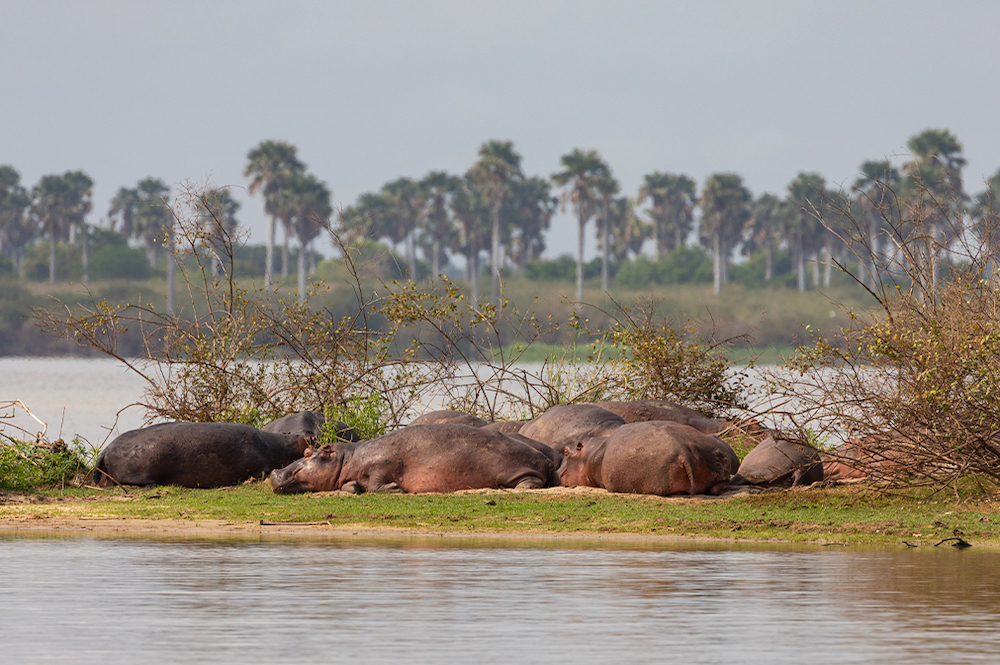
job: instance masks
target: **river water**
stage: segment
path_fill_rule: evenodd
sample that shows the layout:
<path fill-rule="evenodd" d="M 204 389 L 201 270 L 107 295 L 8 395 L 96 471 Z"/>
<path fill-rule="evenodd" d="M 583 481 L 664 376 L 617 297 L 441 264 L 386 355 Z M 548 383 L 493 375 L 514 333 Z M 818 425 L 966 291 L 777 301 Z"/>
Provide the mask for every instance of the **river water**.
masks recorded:
<path fill-rule="evenodd" d="M 237 538 L 74 537 L 0 533 L 0 652 L 4 663 L 275 663 L 681 663 L 995 663 L 1000 645 L 998 595 L 1000 584 L 1000 556 L 984 549 L 865 550 L 725 544 L 623 545 L 582 541 L 489 541 L 480 539 L 343 537 L 320 540 L 272 540 Z"/>

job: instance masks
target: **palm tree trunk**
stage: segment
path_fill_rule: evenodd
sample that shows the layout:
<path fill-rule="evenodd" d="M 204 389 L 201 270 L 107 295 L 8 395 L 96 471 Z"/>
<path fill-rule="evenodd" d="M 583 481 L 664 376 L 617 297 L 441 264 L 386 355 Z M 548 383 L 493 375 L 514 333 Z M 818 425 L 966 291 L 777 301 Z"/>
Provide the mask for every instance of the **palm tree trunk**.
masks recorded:
<path fill-rule="evenodd" d="M 83 222 L 80 229 L 82 236 L 82 257 L 83 281 L 84 285 L 89 283 L 89 232 L 87 224 Z"/>
<path fill-rule="evenodd" d="M 169 315 L 173 315 L 175 311 L 175 266 L 176 264 L 174 235 L 172 229 L 168 229 L 168 236 L 167 274 L 167 311 Z"/>
<path fill-rule="evenodd" d="M 722 256 L 720 235 L 717 230 L 713 235 L 713 294 L 718 297 L 721 293 L 722 275 Z"/>
<path fill-rule="evenodd" d="M 500 225 L 499 218 L 500 206 L 498 201 L 492 205 L 491 214 L 492 219 L 491 248 L 492 290 L 492 302 L 499 306 L 500 298 L 500 273 L 502 260 L 501 256 L 500 239 Z"/>
<path fill-rule="evenodd" d="M 470 279 L 473 303 L 478 303 L 480 298 L 479 287 L 479 275 L 480 271 L 479 264 L 479 248 L 476 246 L 470 256 Z"/>
<path fill-rule="evenodd" d="M 823 281 L 824 287 L 829 287 L 832 279 L 832 248 L 831 246 L 832 240 L 829 237 L 824 247 L 824 264 L 825 262 Z"/>
<path fill-rule="evenodd" d="M 414 229 L 409 232 L 406 238 L 406 249 L 409 272 L 409 280 L 416 282 L 417 280 L 417 269 L 415 251 L 415 236 L 416 230 Z"/>
<path fill-rule="evenodd" d="M 300 303 L 305 303 L 306 297 L 306 268 L 307 264 L 306 251 L 306 243 L 300 239 L 300 249 L 298 259 L 298 295 Z"/>
<path fill-rule="evenodd" d="M 281 273 L 282 277 L 287 277 L 288 275 L 289 254 L 290 232 L 289 225 L 283 222 L 284 229 L 282 250 L 281 257 Z"/>
<path fill-rule="evenodd" d="M 432 244 L 432 276 L 435 280 L 440 273 L 440 262 L 439 258 L 440 250 L 440 239 L 435 238 Z"/>
<path fill-rule="evenodd" d="M 765 249 L 765 282 L 769 282 L 773 277 L 773 248 L 771 243 L 767 242 Z"/>
<path fill-rule="evenodd" d="M 268 231 L 266 247 L 265 262 L 265 284 L 268 289 L 271 289 L 273 283 L 272 276 L 273 259 L 276 221 L 274 216 L 270 216 L 268 223 Z"/>
<path fill-rule="evenodd" d="M 608 217 L 609 207 L 607 201 L 605 201 L 604 210 L 604 216 L 602 234 L 602 291 L 607 292 L 609 289 L 608 281 L 609 281 L 608 271 L 609 251 L 609 228 Z"/>
<path fill-rule="evenodd" d="M 797 283 L 797 291 L 802 292 L 806 291 L 805 272 L 805 267 L 804 250 L 802 246 L 801 238 L 797 238 L 795 244 L 794 252 L 793 252 L 796 269 Z"/>
<path fill-rule="evenodd" d="M 54 224 L 51 235 L 49 270 L 49 282 L 53 284 L 56 280 L 57 243 L 57 236 Z"/>
<path fill-rule="evenodd" d="M 819 259 L 818 252 L 813 252 L 812 257 L 813 264 L 812 265 L 812 280 L 813 288 L 818 288 L 820 285 L 820 263 Z"/>
<path fill-rule="evenodd" d="M 578 250 L 577 254 L 576 295 L 577 304 L 583 302 L 583 259 L 585 243 L 585 237 L 584 233 L 585 223 L 585 219 L 581 216 L 578 226 Z"/>

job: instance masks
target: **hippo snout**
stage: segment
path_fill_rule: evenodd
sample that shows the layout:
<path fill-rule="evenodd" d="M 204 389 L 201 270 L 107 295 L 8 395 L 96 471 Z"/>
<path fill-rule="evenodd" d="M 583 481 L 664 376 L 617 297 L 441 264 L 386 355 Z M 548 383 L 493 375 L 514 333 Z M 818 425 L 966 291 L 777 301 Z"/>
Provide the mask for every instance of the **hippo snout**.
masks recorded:
<path fill-rule="evenodd" d="M 287 469 L 276 469 L 278 470 L 273 470 L 269 476 L 269 481 L 275 493 L 281 493 L 285 492 L 288 485 L 291 474 L 287 472 Z"/>

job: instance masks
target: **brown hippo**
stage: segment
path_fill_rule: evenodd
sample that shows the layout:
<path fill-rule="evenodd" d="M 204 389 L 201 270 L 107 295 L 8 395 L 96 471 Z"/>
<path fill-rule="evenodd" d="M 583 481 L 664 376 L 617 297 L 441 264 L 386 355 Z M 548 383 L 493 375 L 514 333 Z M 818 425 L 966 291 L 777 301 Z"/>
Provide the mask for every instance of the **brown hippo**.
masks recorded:
<path fill-rule="evenodd" d="M 720 494 L 728 488 L 731 475 L 728 446 L 718 438 L 701 432 L 689 426 L 667 421 L 652 421 L 623 425 L 605 437 L 596 437 L 564 451 L 567 461 L 560 474 L 563 485 L 602 487 L 612 492 L 648 494 L 664 496 L 676 494 Z"/>
<path fill-rule="evenodd" d="M 496 431 L 506 433 L 517 433 L 522 429 L 525 423 L 524 421 L 514 420 L 509 420 L 505 421 L 501 421 L 485 424 L 482 429 L 489 431 Z"/>
<path fill-rule="evenodd" d="M 752 449 L 745 457 L 732 481 L 732 485 L 744 485 L 791 486 L 806 485 L 823 480 L 824 474 L 819 452 L 814 448 L 804 443 L 794 442 L 771 436 Z"/>
<path fill-rule="evenodd" d="M 716 434 L 725 430 L 732 425 L 729 421 L 710 418 L 694 410 L 668 402 L 657 400 L 641 400 L 628 402 L 610 401 L 596 402 L 594 405 L 620 415 L 626 423 L 653 421 L 670 421 L 691 426 L 701 431 Z"/>
<path fill-rule="evenodd" d="M 445 492 L 482 488 L 539 488 L 559 484 L 558 476 L 547 456 L 528 445 L 503 434 L 455 424 L 410 425 L 377 438 L 355 443 L 324 445 L 287 467 L 271 473 L 270 481 L 275 493 L 344 490 L 354 492 Z"/>
<path fill-rule="evenodd" d="M 440 424 L 456 424 L 469 426 L 478 428 L 490 424 L 487 420 L 478 417 L 461 411 L 453 410 L 440 410 L 427 413 L 420 416 L 413 420 L 409 425 Z"/>
<path fill-rule="evenodd" d="M 115 484 L 148 486 L 155 485 L 173 485 L 207 488 L 238 484 L 251 478 L 264 476 L 301 458 L 312 439 L 301 435 L 266 432 L 249 426 L 229 423 L 190 423 L 170 422 L 125 432 L 112 441 L 99 455 L 94 472 L 95 481 L 104 486 Z"/>
<path fill-rule="evenodd" d="M 518 432 L 522 435 L 546 444 L 560 451 L 566 448 L 573 448 L 579 443 L 593 437 L 607 436 L 617 428 L 625 424 L 624 420 L 618 415 L 595 405 L 582 404 L 578 405 L 556 405 L 526 423 Z"/>
<path fill-rule="evenodd" d="M 321 439 L 324 424 L 328 422 L 322 414 L 308 410 L 281 417 L 263 426 L 261 431 L 300 435 Z M 352 427 L 340 421 L 328 421 L 335 423 L 337 437 L 344 441 L 359 441 L 360 437 Z"/>

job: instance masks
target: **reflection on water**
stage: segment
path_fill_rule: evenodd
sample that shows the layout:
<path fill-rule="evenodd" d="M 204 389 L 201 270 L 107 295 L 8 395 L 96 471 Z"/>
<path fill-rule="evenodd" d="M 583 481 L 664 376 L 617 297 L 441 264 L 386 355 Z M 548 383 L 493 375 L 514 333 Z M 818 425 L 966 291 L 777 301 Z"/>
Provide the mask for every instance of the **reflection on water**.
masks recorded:
<path fill-rule="evenodd" d="M 899 663 L 994 662 L 998 646 L 996 596 L 1000 582 L 1000 557 L 984 549 L 895 551 L 695 545 L 581 548 L 568 541 L 526 541 L 486 545 L 446 539 L 290 541 L 60 538 L 0 535 L 0 617 L 0 644 L 5 662 L 211 662 L 336 662 L 501 663 L 520 662 L 867 663 L 883 660 Z"/>

